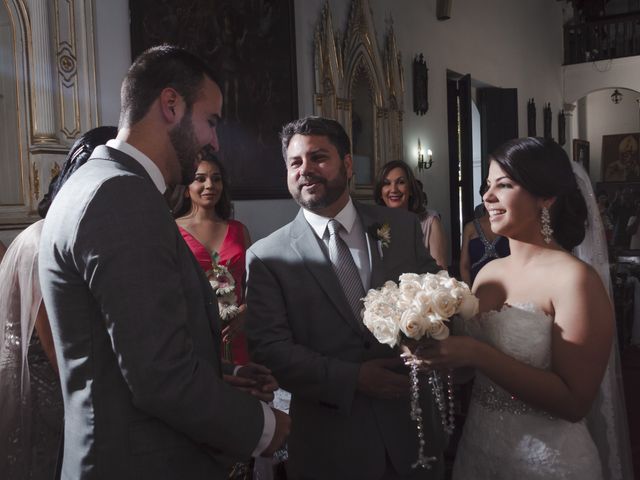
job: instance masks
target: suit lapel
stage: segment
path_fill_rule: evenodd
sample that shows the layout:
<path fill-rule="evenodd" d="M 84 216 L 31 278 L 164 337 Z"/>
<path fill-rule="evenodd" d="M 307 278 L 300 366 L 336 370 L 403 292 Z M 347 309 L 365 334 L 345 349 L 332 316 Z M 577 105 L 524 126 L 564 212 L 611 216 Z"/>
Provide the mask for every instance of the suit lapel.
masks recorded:
<path fill-rule="evenodd" d="M 371 279 L 369 288 L 373 289 L 381 287 L 385 280 L 384 259 L 381 255 L 381 246 L 379 241 L 370 233 L 371 227 L 377 223 L 381 223 L 371 210 L 365 205 L 355 202 L 354 203 L 355 206 L 363 225 L 367 240 L 371 262 Z"/>
<path fill-rule="evenodd" d="M 359 334 L 363 331 L 360 320 L 355 318 L 328 258 L 319 244 L 319 240 L 314 232 L 307 222 L 301 209 L 292 226 L 292 248 L 302 259 L 305 266 L 316 280 L 321 288 L 343 317 Z"/>

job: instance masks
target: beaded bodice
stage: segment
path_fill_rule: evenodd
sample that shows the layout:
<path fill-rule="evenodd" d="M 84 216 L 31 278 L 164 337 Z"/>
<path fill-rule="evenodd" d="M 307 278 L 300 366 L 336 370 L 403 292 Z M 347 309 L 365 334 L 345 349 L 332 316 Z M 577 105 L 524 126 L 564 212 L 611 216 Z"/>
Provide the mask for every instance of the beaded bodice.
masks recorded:
<path fill-rule="evenodd" d="M 487 312 L 469 321 L 466 326 L 468 334 L 495 347 L 510 356 L 522 362 L 545 370 L 550 368 L 551 362 L 551 337 L 553 318 L 541 311 L 531 304 L 515 305 L 505 305 L 502 309 Z M 537 410 L 512 395 L 480 373 L 476 377 L 473 393 L 473 400 L 488 409 L 499 411 L 507 411 L 514 414 L 537 413 L 548 416 L 548 414 Z"/>
<path fill-rule="evenodd" d="M 478 372 L 476 376 L 469 413 L 457 454 L 453 474 L 454 480 L 465 480 L 473 478 L 490 478 L 494 480 L 547 480 L 551 479 L 592 480 L 601 479 L 601 469 L 597 451 L 584 422 L 573 423 L 557 418 L 520 400 Z M 546 370 L 551 368 L 551 347 L 553 318 L 531 304 L 518 305 L 506 305 L 498 311 L 490 311 L 466 322 L 465 329 L 468 334 L 490 345 L 523 363 Z"/>

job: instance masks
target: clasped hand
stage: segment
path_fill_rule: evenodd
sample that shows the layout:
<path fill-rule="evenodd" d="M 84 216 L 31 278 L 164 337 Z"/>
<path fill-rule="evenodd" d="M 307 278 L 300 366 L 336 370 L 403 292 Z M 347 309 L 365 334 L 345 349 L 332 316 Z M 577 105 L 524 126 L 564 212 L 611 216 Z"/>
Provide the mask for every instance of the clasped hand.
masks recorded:
<path fill-rule="evenodd" d="M 393 370 L 403 366 L 402 361 L 399 357 L 394 358 L 386 358 L 370 360 L 361 364 L 358 376 L 358 390 L 372 397 L 383 399 L 393 399 L 409 396 L 410 384 L 408 375 L 394 372 Z"/>
<path fill-rule="evenodd" d="M 273 392 L 279 388 L 277 380 L 271 375 L 271 371 L 266 367 L 262 365 L 254 363 L 248 363 L 237 370 L 236 375 L 224 375 L 224 380 L 229 384 L 254 396 L 260 400 L 267 402 L 272 401 L 274 397 Z"/>
<path fill-rule="evenodd" d="M 414 345 L 411 349 L 421 362 L 421 369 L 428 370 L 453 369 L 464 367 L 474 367 L 473 346 L 473 339 L 462 336 L 450 336 L 444 340 L 424 339 Z"/>

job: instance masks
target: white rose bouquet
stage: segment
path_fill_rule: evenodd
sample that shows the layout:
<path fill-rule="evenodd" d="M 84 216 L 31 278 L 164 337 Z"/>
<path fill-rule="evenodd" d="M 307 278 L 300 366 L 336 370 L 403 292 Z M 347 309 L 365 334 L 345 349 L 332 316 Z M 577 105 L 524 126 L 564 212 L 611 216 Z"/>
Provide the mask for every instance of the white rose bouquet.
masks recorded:
<path fill-rule="evenodd" d="M 445 270 L 435 274 L 424 274 L 406 273 L 401 275 L 398 284 L 389 280 L 379 290 L 369 290 L 364 300 L 363 322 L 379 342 L 394 347 L 398 345 L 402 347 L 405 363 L 410 366 L 411 384 L 411 418 L 417 422 L 419 443 L 418 459 L 414 467 L 430 468 L 430 462 L 435 461 L 435 457 L 425 457 L 423 449 L 425 445 L 419 401 L 419 390 L 418 369 L 421 362 L 405 344 L 406 338 L 417 341 L 425 337 L 444 341 L 449 335 L 449 328 L 447 324 L 454 315 L 458 315 L 467 320 L 478 313 L 478 300 L 465 283 L 450 277 Z M 453 433 L 454 425 L 453 390 L 451 375 L 447 375 L 448 409 L 445 404 L 444 383 L 436 371 L 429 373 L 429 383 L 439 409 L 444 429 L 449 434 Z"/>
<path fill-rule="evenodd" d="M 219 263 L 219 256 L 217 252 L 212 253 L 212 264 L 210 269 L 205 273 L 217 298 L 220 317 L 223 323 L 228 323 L 240 313 L 240 309 L 237 304 L 235 290 L 235 281 L 232 275 L 226 266 Z M 232 361 L 232 351 L 230 342 L 224 343 L 224 351 L 223 355 L 226 360 Z"/>
<path fill-rule="evenodd" d="M 449 329 L 446 323 L 456 314 L 468 319 L 478 312 L 478 300 L 465 283 L 452 278 L 443 270 L 436 274 L 421 274 L 407 273 L 400 276 L 398 284 L 392 281 L 387 281 L 380 290 L 369 290 L 364 300 L 363 323 L 374 335 L 379 342 L 393 347 L 402 343 L 403 337 L 418 340 L 426 336 L 438 340 L 443 340 L 449 336 Z"/>

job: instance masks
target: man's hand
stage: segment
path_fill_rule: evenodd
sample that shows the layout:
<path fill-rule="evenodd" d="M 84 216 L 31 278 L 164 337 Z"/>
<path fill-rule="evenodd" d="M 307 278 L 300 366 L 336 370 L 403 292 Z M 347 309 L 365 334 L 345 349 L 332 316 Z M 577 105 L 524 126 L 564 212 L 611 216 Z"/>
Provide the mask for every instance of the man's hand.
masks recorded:
<path fill-rule="evenodd" d="M 401 358 L 387 358 L 383 359 L 375 359 L 362 363 L 358 375 L 358 389 L 365 394 L 374 397 L 382 399 L 394 399 L 408 396 L 410 392 L 410 384 L 408 375 L 400 374 L 394 372 L 391 370 L 403 366 Z"/>
<path fill-rule="evenodd" d="M 272 408 L 275 418 L 275 429 L 273 437 L 269 445 L 261 454 L 262 457 L 271 457 L 277 450 L 283 446 L 289 434 L 291 421 L 289 415 L 279 410 Z"/>
<path fill-rule="evenodd" d="M 279 388 L 278 382 L 271 374 L 270 370 L 262 365 L 254 363 L 250 363 L 239 368 L 235 376 L 225 375 L 224 380 L 228 383 L 254 396 L 260 400 L 267 402 L 272 401 L 274 396 L 273 392 Z"/>

